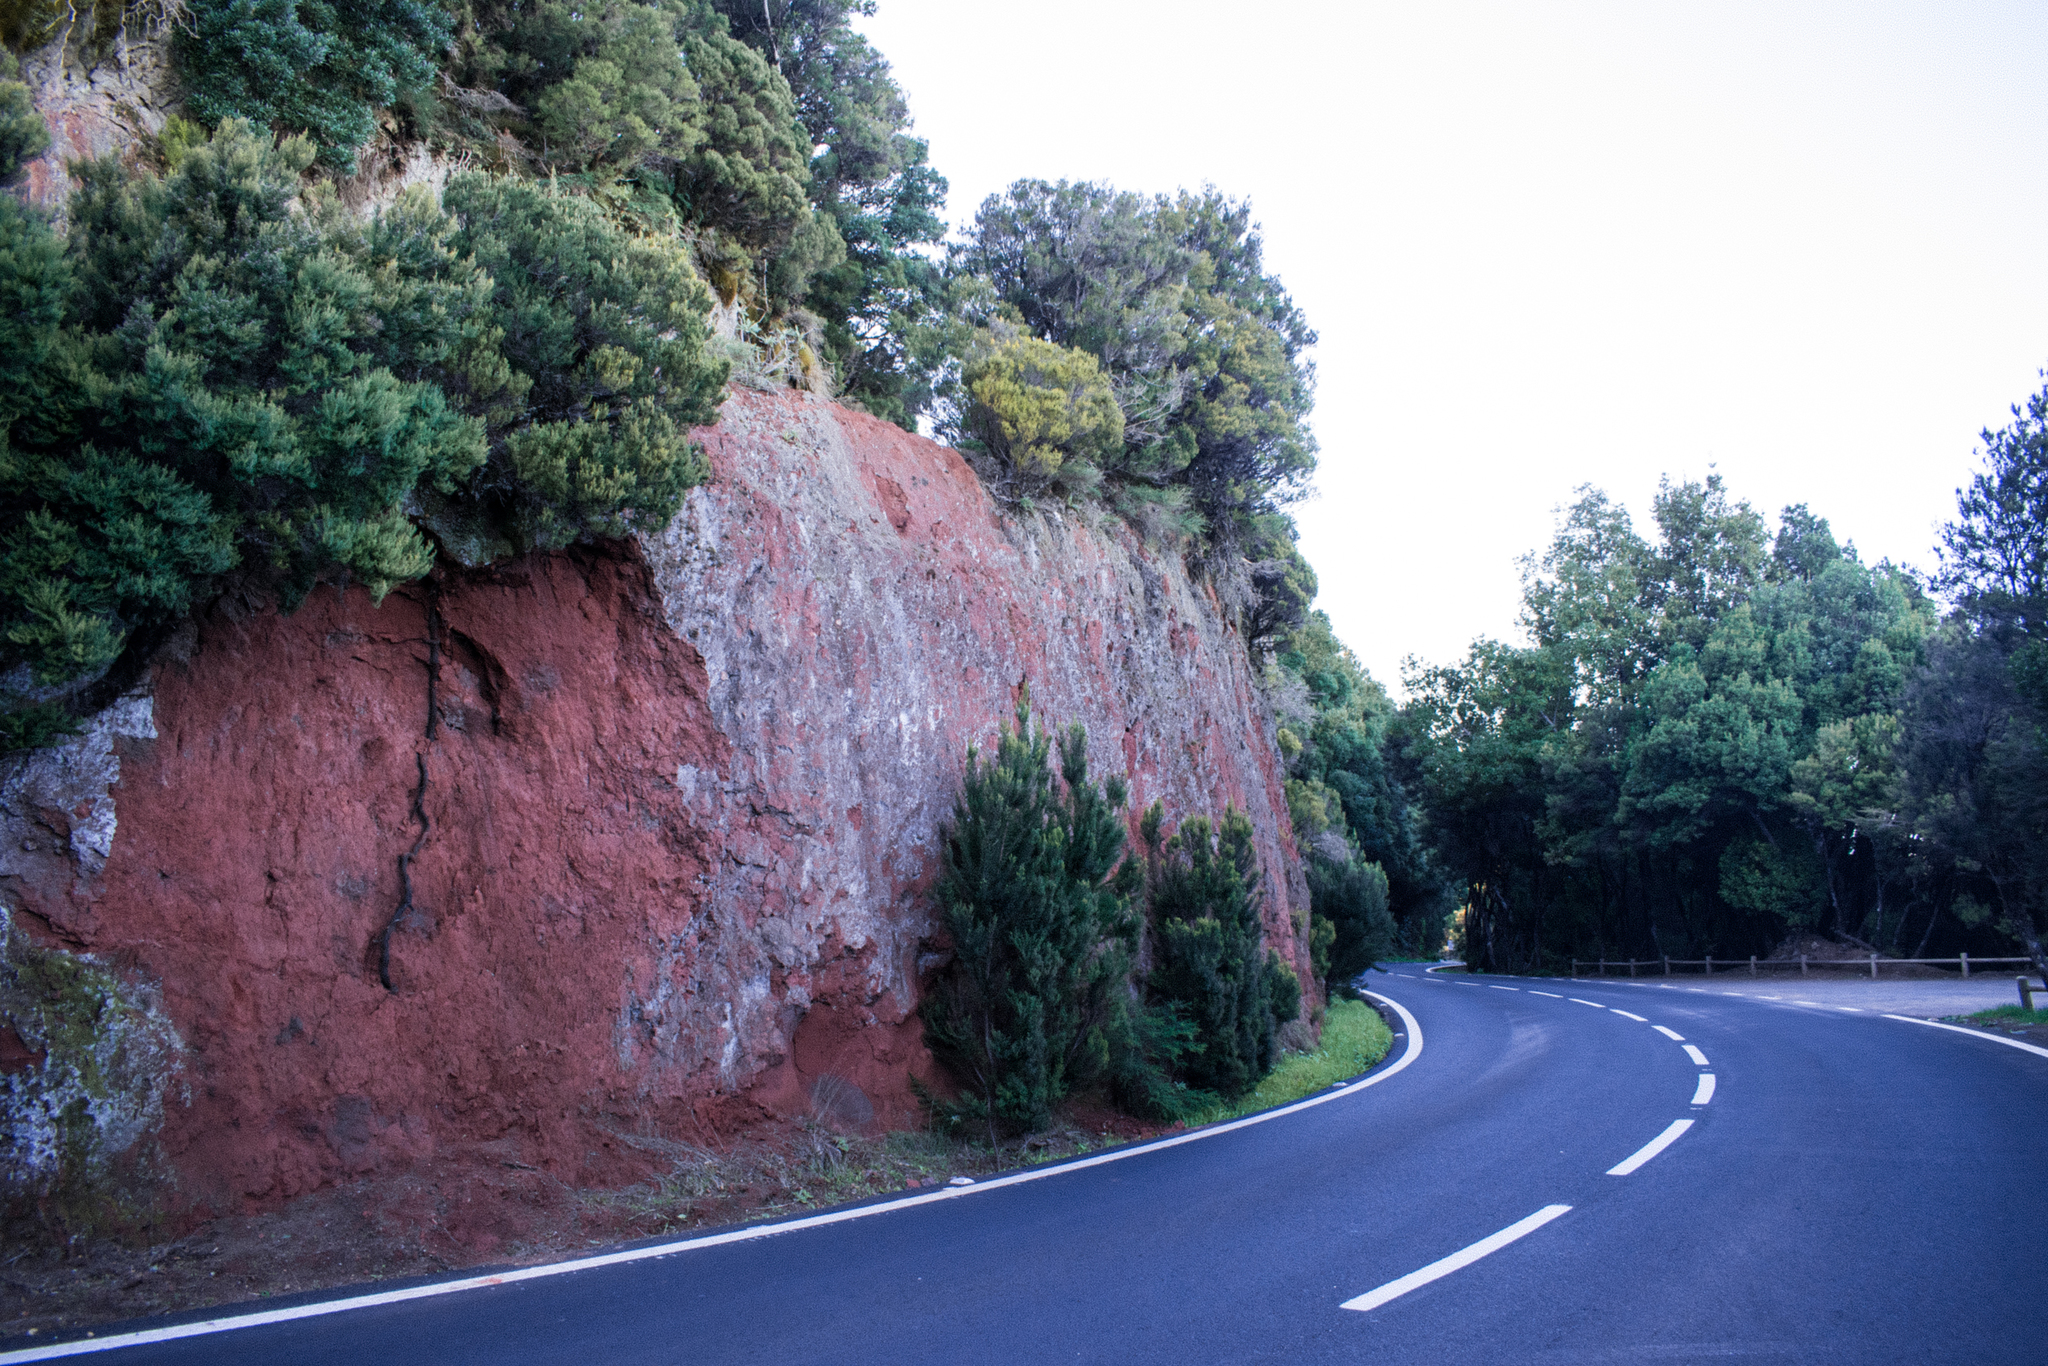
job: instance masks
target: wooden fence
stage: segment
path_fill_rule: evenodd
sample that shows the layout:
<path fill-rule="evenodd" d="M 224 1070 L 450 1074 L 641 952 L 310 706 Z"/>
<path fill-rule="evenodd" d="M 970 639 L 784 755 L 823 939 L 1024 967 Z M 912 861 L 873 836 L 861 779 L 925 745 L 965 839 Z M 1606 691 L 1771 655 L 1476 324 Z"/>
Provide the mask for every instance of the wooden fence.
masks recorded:
<path fill-rule="evenodd" d="M 1854 968 L 1860 972 L 1864 966 L 1863 960 L 1820 960 L 1811 964 L 1805 954 L 1796 959 L 1759 959 L 1753 956 L 1746 961 L 1739 959 L 1676 960 L 1667 957 L 1651 960 L 1572 960 L 1571 977 L 1578 978 L 1582 967 L 1597 967 L 1597 976 L 1605 977 L 1613 970 L 1634 978 L 1638 968 L 1661 969 L 1661 975 L 1672 976 L 1675 969 L 1696 970 L 1709 975 L 1718 970 L 1739 971 L 1746 966 L 1749 976 L 1758 976 L 1761 969 L 1797 969 L 1801 976 L 1810 975 L 1810 967 L 1833 969 Z M 1872 953 L 1867 959 L 1870 978 L 1877 979 L 1881 965 L 1912 964 L 1959 967 L 1961 976 L 1968 979 L 1973 968 L 2032 964 L 2029 958 L 1971 958 L 1967 953 L 1951 958 L 1929 959 L 1906 959 L 1884 958 Z"/>

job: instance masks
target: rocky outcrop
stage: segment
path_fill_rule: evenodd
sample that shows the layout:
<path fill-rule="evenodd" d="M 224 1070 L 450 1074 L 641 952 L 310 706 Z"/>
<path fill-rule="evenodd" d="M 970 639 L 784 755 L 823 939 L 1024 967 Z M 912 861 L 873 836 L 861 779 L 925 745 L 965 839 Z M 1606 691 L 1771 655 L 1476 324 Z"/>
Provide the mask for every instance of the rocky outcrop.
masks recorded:
<path fill-rule="evenodd" d="M 872 1128 L 911 1120 L 910 1075 L 929 1072 L 913 1007 L 933 960 L 926 892 L 967 746 L 992 741 L 1027 683 L 1042 718 L 1086 726 L 1095 770 L 1128 774 L 1135 813 L 1158 798 L 1172 819 L 1245 807 L 1259 833 L 1268 934 L 1309 975 L 1294 917 L 1307 907 L 1287 829 L 1279 756 L 1243 649 L 1204 587 L 1117 522 L 1001 516 L 955 452 L 810 395 L 735 393 L 705 440 L 715 473 L 670 526 L 638 543 L 535 558 L 396 592 L 377 607 L 359 590 L 321 590 L 290 617 L 235 595 L 216 604 L 156 662 L 150 691 L 69 748 L 15 761 L 0 777 L 0 888 L 33 941 L 140 983 L 176 1041 L 179 1086 L 161 1106 L 161 1200 L 191 1210 L 261 1207 L 339 1179 L 420 1161 L 539 1171 L 580 1186 L 638 1177 L 648 1139 L 713 1141 L 778 1115 Z"/>

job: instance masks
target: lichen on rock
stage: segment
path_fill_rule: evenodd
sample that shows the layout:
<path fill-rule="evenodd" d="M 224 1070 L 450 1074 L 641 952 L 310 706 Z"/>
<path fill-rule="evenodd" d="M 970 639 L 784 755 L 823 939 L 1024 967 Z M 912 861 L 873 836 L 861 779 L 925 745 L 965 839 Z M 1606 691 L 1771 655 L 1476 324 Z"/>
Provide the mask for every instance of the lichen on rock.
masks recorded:
<path fill-rule="evenodd" d="M 163 1178 L 155 1142 L 169 1098 L 190 1102 L 184 1079 L 184 1047 L 153 983 L 130 980 L 93 955 L 39 945 L 16 924 L 14 911 L 0 906 L 0 1194 L 10 1224 L 27 1217 L 74 1233 L 127 1231 L 150 1220 L 156 1188 Z"/>

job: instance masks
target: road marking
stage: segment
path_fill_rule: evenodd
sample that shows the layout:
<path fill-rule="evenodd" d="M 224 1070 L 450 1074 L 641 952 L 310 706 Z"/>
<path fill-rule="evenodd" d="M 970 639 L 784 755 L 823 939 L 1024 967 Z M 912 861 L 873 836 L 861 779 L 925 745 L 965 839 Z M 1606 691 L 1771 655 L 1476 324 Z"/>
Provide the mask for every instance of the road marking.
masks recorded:
<path fill-rule="evenodd" d="M 1815 1007 L 1819 1007 L 1822 1003 L 1806 1000 L 1798 999 L 1794 999 L 1793 1003 L 1804 1006 Z"/>
<path fill-rule="evenodd" d="M 1626 1011 L 1610 1007 L 1613 1013 L 1637 1022 L 1648 1023 L 1645 1018 Z"/>
<path fill-rule="evenodd" d="M 1928 1020 L 1885 1013 L 1884 1018 L 1937 1028 L 1999 1043 L 2048 1058 L 2048 1050 L 2035 1045 L 1984 1031 Z"/>
<path fill-rule="evenodd" d="M 1716 1075 L 1710 1072 L 1699 1074 L 1696 1092 L 1690 1103 L 1696 1106 L 1708 1104 L 1716 1091 Z"/>
<path fill-rule="evenodd" d="M 1862 1013 L 1860 1008 L 1851 1007 L 1836 1005 L 1835 1009 L 1851 1013 Z"/>
<path fill-rule="evenodd" d="M 1579 998 L 1565 998 L 1573 1002 L 1592 1006 L 1595 1008 L 1607 1009 L 1604 1005 Z"/>
<path fill-rule="evenodd" d="M 1533 994 L 1546 997 L 1553 999 L 1566 999 L 1559 994 L 1540 991 L 1531 989 L 1530 994 Z"/>
<path fill-rule="evenodd" d="M 1632 1173 L 1660 1154 L 1688 1130 L 1695 1123 L 1690 1119 L 1675 1121 L 1657 1137 L 1605 1174 L 1612 1176 L 1625 1176 Z"/>
<path fill-rule="evenodd" d="M 1455 1253 L 1343 1303 L 1342 1308 L 1361 1312 L 1368 1311 L 1461 1269 L 1514 1242 L 1568 1212 L 1573 1207 L 1566 1205 L 1549 1205 L 1529 1216 Z"/>
<path fill-rule="evenodd" d="M 1660 1025 L 1654 1025 L 1653 1029 L 1674 1041 L 1683 1042 L 1684 1040 L 1683 1036 L 1668 1027 Z"/>
<path fill-rule="evenodd" d="M 1493 989 L 1512 991 L 1518 991 L 1521 989 L 1512 987 L 1493 984 L 1488 984 Z"/>
<path fill-rule="evenodd" d="M 1394 1064 L 1339 1089 L 1329 1089 L 1296 1102 L 1225 1123 L 1049 1167 L 1025 1170 L 959 1187 L 948 1186 L 893 1200 L 692 1238 L 504 1272 L 96 1338 L 81 1339 L 0 1353 L 0 1366 L 53 1359 L 178 1340 L 529 1281 L 646 1260 L 851 1221 L 938 1202 L 971 1197 L 985 1192 L 1129 1159 L 1246 1128 L 1334 1101 L 1385 1081 L 1412 1065 L 1424 1047 L 1419 1022 L 1405 1006 L 1376 992 L 1363 993 L 1392 1007 L 1405 1027 L 1408 1045 Z"/>
<path fill-rule="evenodd" d="M 1695 1064 L 1701 1066 L 1709 1065 L 1705 1055 L 1693 1044 L 1687 1043 L 1683 1045 L 1684 1050 Z"/>

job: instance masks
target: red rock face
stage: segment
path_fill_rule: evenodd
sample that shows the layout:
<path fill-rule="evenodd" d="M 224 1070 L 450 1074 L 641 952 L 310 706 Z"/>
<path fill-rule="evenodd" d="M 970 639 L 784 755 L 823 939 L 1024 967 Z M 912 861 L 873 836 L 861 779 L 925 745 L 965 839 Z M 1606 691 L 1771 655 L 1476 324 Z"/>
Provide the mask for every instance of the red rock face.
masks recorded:
<path fill-rule="evenodd" d="M 115 827 L 104 870 L 48 849 L 0 858 L 0 883 L 35 932 L 155 980 L 187 1048 L 191 1104 L 170 1106 L 162 1139 L 181 1202 L 197 1209 L 253 1209 L 352 1176 L 416 1163 L 532 1166 L 575 1185 L 623 1183 L 645 1171 L 637 1138 L 714 1142 L 759 1119 L 807 1113 L 854 1128 L 911 1122 L 910 1074 L 931 1075 L 915 1012 L 935 850 L 970 743 L 991 743 L 1027 681 L 1042 719 L 1086 725 L 1095 772 L 1129 776 L 1133 816 L 1159 797 L 1170 820 L 1243 806 L 1258 829 L 1269 939 L 1309 975 L 1291 913 L 1307 905 L 1286 823 L 1280 766 L 1241 645 L 1173 557 L 1149 551 L 1121 524 L 1003 518 L 954 452 L 809 396 L 737 394 L 705 438 L 716 473 L 671 526 L 641 544 L 538 558 L 369 601 L 359 590 L 319 592 L 289 618 L 227 600 L 157 664 L 153 722 L 116 739 Z M 441 643 L 430 737 L 429 634 Z"/>

